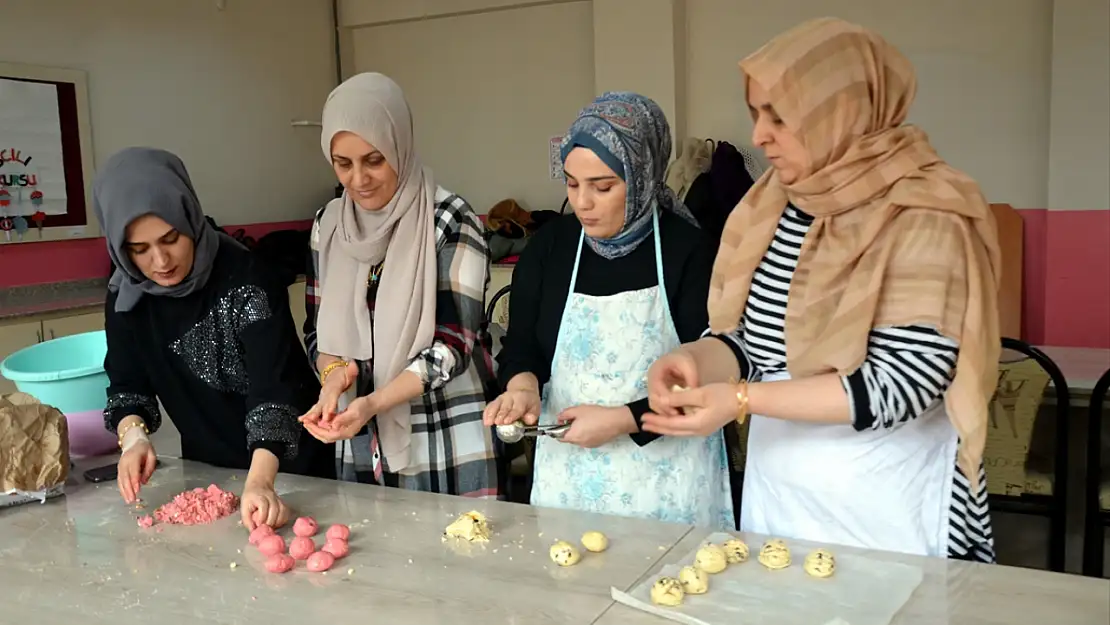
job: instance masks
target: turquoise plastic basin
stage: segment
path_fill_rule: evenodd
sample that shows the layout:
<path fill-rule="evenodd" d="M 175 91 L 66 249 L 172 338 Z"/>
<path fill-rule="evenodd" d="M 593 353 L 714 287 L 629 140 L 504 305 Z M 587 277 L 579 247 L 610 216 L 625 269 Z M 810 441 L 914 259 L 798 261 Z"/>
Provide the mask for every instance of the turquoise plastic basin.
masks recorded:
<path fill-rule="evenodd" d="M 109 381 L 103 365 L 107 351 L 106 334 L 101 330 L 49 340 L 17 351 L 0 362 L 0 374 L 13 382 L 20 391 L 36 397 L 41 403 L 53 406 L 65 414 L 104 409 L 106 402 L 106 391 Z"/>

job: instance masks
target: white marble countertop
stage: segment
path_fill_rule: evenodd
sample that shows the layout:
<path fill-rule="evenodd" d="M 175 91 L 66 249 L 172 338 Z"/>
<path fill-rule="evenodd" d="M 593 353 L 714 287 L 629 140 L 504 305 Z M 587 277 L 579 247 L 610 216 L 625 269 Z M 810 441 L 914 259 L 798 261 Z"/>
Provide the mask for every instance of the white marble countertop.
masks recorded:
<path fill-rule="evenodd" d="M 238 493 L 244 473 L 163 458 L 164 465 L 143 490 L 146 511 L 122 503 L 114 483 L 93 485 L 74 480 L 64 498 L 0 510 L 0 584 L 5 598 L 1 622 L 170 625 L 184 623 L 246 624 L 280 622 L 305 623 L 518 624 L 579 623 L 664 625 L 664 620 L 612 603 L 610 585 L 625 590 L 687 552 L 705 535 L 686 526 L 464 499 L 284 475 L 278 479 L 279 493 L 300 513 L 315 516 L 322 525 L 339 522 L 352 524 L 351 554 L 324 576 L 299 569 L 286 575 L 267 574 L 235 515 L 210 526 L 139 529 L 134 520 L 182 490 L 214 483 Z M 1110 621 L 1110 581 L 1028 570 L 868 552 L 868 556 L 888 558 L 922 567 L 927 578 L 895 621 L 898 625 L 1008 623 L 1104 624 Z M 576 541 L 584 530 L 600 530 L 611 538 L 611 548 L 603 554 L 585 554 L 579 565 L 563 570 L 548 560 L 547 547 L 558 538 Z M 473 508 L 488 514 L 494 529 L 493 541 L 483 546 L 441 541 L 442 531 L 454 517 Z M 94 459 L 81 462 L 81 469 L 106 463 Z"/>

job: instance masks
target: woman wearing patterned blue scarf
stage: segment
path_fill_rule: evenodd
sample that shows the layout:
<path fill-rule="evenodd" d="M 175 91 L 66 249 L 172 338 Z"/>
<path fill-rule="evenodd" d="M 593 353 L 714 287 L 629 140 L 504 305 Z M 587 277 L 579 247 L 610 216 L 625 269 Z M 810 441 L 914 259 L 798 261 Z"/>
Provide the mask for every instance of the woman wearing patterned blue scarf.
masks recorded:
<path fill-rule="evenodd" d="M 105 367 L 109 379 L 105 426 L 121 438 L 117 480 L 122 497 L 132 503 L 155 469 L 156 454 L 147 434 L 158 430 L 162 419 L 159 402 L 180 433 L 182 458 L 224 467 L 249 470 L 242 494 L 241 517 L 248 530 L 259 524 L 281 526 L 290 513 L 273 489 L 278 470 L 322 477 L 335 477 L 334 449 L 306 435 L 296 418 L 314 403 L 319 388 L 295 331 L 285 287 L 269 275 L 237 241 L 213 228 L 207 221 L 183 163 L 172 153 L 156 149 L 128 148 L 111 157 L 96 176 L 93 193 L 94 208 L 116 269 L 110 281 L 104 321 L 108 346 Z"/>
<path fill-rule="evenodd" d="M 654 359 L 702 333 L 708 320 L 704 303 L 713 261 L 712 247 L 688 210 L 663 183 L 672 143 L 668 123 L 657 104 L 644 96 L 624 92 L 604 94 L 579 113 L 561 145 L 569 203 L 575 212 L 542 228 L 531 240 L 514 272 L 508 334 L 499 357 L 499 377 L 507 390 L 486 408 L 484 419 L 489 425 L 570 423 L 562 438 L 540 437 L 537 442 L 531 504 L 726 528 L 734 526 L 725 445 L 721 432 L 687 441 L 641 432 L 640 417 L 648 410 L 645 374 Z"/>

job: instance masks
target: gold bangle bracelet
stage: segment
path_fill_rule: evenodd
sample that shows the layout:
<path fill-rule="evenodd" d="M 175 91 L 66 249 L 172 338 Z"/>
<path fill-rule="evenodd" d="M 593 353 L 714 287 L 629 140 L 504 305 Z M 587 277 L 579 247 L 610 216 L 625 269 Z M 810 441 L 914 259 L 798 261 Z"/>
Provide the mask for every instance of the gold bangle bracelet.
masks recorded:
<path fill-rule="evenodd" d="M 337 369 L 346 368 L 349 363 L 343 360 L 337 360 L 326 366 L 320 373 L 320 384 L 323 385 L 326 381 L 328 375 Z"/>
<path fill-rule="evenodd" d="M 140 420 L 132 422 L 124 427 L 122 431 L 118 433 L 117 444 L 121 450 L 123 446 L 123 439 L 130 430 L 136 427 L 141 427 L 144 434 L 149 435 L 149 430 L 145 422 L 140 419 Z"/>
<path fill-rule="evenodd" d="M 737 409 L 737 414 L 735 421 L 740 425 L 744 424 L 750 413 L 749 408 L 748 383 L 746 380 L 740 380 L 736 385 Z"/>

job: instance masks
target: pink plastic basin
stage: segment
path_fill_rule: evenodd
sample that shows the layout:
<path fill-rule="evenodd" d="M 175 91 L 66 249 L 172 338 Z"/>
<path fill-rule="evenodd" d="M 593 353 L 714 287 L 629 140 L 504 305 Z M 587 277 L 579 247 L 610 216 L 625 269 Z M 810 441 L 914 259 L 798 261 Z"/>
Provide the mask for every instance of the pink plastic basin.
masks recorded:
<path fill-rule="evenodd" d="M 117 437 L 105 429 L 104 422 L 103 410 L 89 410 L 91 411 L 73 412 L 65 414 L 67 420 L 70 451 L 71 457 L 84 457 L 104 455 L 118 451 Z"/>

